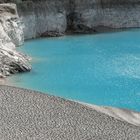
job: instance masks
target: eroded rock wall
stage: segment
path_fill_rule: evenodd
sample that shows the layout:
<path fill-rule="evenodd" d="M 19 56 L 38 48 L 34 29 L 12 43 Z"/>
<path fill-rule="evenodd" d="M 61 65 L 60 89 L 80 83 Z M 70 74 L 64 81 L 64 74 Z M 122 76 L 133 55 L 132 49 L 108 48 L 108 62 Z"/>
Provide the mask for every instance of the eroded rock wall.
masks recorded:
<path fill-rule="evenodd" d="M 25 29 L 24 31 L 25 35 L 25 39 L 33 38 L 38 37 L 44 35 L 44 36 L 50 33 L 55 34 L 53 35 L 62 34 L 66 31 L 67 25 L 66 10 L 64 5 L 66 5 L 65 2 L 67 3 L 67 0 L 66 0 L 63 4 L 61 0 L 59 1 L 52 0 L 50 1 L 27 1 L 20 3 L 16 4 L 18 5 L 18 12 L 20 16 L 23 20 L 25 24 Z"/>
<path fill-rule="evenodd" d="M 12 0 L 17 3 L 18 7 L 18 11 L 23 20 L 25 24 L 25 39 L 33 38 L 38 37 L 43 35 L 44 36 L 54 35 L 55 36 L 64 34 L 66 31 L 75 32 L 89 33 L 90 32 L 97 32 L 105 28 L 123 28 L 136 27 L 140 27 L 140 0 L 50 0 L 26 0 L 22 1 Z"/>
<path fill-rule="evenodd" d="M 0 3 L 7 2 L 13 2 L 17 4 L 18 10 L 20 16 L 23 20 L 25 24 L 24 32 L 25 34 L 25 39 L 36 38 L 34 37 L 45 36 L 56 36 L 61 35 L 68 31 L 73 32 L 87 33 L 92 32 L 97 32 L 101 31 L 105 29 L 111 29 L 125 28 L 140 27 L 140 0 L 0 0 Z"/>
<path fill-rule="evenodd" d="M 24 40 L 23 27 L 23 25 L 20 20 L 17 13 L 16 6 L 15 4 L 0 4 L 0 77 L 9 76 L 7 75 L 13 74 L 18 72 L 29 71 L 31 68 L 28 62 L 28 57 L 16 51 L 16 46 L 22 45 Z"/>
<path fill-rule="evenodd" d="M 86 0 L 80 1 L 82 0 L 76 0 L 75 3 L 75 18 L 73 19 L 73 23 L 74 29 L 79 29 L 85 26 L 86 28 L 93 29 L 94 27 L 95 31 L 97 27 L 119 28 L 140 27 L 140 9 L 139 0 L 135 1 L 137 0 L 132 1 L 132 0 L 127 1 L 127 0 L 118 1 L 110 0 Z"/>

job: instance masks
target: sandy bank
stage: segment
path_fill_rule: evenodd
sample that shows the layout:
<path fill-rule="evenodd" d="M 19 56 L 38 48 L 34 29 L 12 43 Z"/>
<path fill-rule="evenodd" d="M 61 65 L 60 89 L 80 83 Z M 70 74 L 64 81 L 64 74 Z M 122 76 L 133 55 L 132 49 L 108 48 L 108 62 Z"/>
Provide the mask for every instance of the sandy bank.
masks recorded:
<path fill-rule="evenodd" d="M 32 140 L 30 139 L 38 140 L 36 139 L 43 140 L 90 140 L 95 140 L 93 139 L 100 140 L 126 140 L 124 139 L 130 140 L 134 139 L 135 140 L 140 140 L 140 126 L 137 126 L 120 119 L 117 119 L 101 112 L 101 111 L 96 108 L 92 108 L 86 105 L 82 105 L 82 104 L 71 101 L 66 100 L 56 97 L 47 95 L 33 91 L 29 90 L 5 86 L 0 86 L 0 140 L 11 140 L 16 139 L 25 140 L 25 139 Z"/>

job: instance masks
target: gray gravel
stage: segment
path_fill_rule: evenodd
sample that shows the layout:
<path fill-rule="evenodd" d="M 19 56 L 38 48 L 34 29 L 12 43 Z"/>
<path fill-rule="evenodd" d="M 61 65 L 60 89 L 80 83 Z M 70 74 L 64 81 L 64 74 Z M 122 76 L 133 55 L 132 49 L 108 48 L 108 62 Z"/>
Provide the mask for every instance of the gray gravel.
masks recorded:
<path fill-rule="evenodd" d="M 29 90 L 5 86 L 0 86 L 0 140 L 140 140 L 140 127 L 130 124 L 124 121 L 118 120 L 114 118 L 104 114 L 87 106 L 74 102 L 66 100 L 56 97 Z"/>

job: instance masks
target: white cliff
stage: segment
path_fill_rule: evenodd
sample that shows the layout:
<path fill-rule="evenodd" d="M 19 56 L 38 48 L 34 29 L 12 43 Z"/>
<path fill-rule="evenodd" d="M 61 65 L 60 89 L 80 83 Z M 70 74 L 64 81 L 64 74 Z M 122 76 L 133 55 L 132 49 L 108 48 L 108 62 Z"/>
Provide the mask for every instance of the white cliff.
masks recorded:
<path fill-rule="evenodd" d="M 18 16 L 15 4 L 0 4 L 0 76 L 2 77 L 19 72 L 29 71 L 31 68 L 31 67 L 28 62 L 28 57 L 16 51 L 16 46 L 22 45 L 24 41 L 23 26 Z"/>
<path fill-rule="evenodd" d="M 74 33 L 88 33 L 101 32 L 105 30 L 105 31 L 109 29 L 131 28 L 140 27 L 140 0 L 26 0 L 22 1 L 16 0 L 7 0 L 9 2 L 13 2 L 17 3 L 18 11 L 18 12 L 20 16 L 23 20 L 25 24 L 24 32 L 25 34 L 25 39 L 36 38 L 36 37 L 45 36 L 56 36 L 64 34 L 67 32 Z M 4 2 L 6 1 L 2 0 L 0 0 Z"/>

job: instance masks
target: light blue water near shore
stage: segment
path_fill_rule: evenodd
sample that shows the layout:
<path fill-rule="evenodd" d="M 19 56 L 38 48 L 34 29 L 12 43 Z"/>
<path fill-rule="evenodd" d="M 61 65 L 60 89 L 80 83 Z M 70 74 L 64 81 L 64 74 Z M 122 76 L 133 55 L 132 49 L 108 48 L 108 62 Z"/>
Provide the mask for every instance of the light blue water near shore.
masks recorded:
<path fill-rule="evenodd" d="M 136 111 L 140 111 L 140 30 L 130 30 L 121 32 L 91 35 L 68 36 L 57 38 L 52 38 L 32 40 L 25 43 L 24 47 L 18 48 L 23 52 L 29 55 L 33 58 L 32 63 L 33 70 L 29 73 L 18 74 L 8 78 L 12 81 L 12 85 L 36 90 L 48 93 L 53 95 L 60 96 L 65 98 L 72 99 L 94 104 L 101 105 L 106 105 L 136 110 Z"/>

